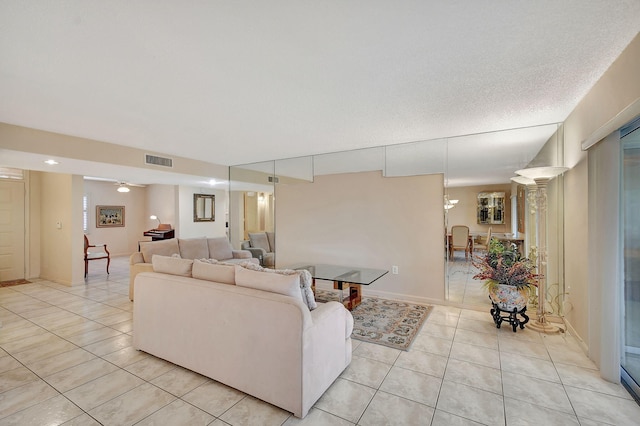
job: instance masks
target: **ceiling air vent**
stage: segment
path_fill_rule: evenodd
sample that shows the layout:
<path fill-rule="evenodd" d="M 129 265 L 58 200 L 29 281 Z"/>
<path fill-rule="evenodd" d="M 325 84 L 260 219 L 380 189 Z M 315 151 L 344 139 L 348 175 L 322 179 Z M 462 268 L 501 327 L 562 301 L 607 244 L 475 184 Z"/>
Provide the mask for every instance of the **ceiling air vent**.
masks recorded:
<path fill-rule="evenodd" d="M 173 167 L 173 161 L 171 158 L 167 158 L 146 154 L 145 155 L 145 164 L 155 165 L 159 166 L 168 167 Z"/>

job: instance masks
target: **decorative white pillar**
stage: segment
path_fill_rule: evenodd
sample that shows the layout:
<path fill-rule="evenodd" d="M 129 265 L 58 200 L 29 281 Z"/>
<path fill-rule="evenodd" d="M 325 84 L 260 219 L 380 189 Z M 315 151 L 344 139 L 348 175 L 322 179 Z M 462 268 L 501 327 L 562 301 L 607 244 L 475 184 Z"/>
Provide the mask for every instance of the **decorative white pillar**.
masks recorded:
<path fill-rule="evenodd" d="M 569 168 L 561 167 L 538 167 L 519 170 L 515 173 L 535 181 L 536 187 L 535 196 L 536 218 L 536 235 L 537 257 L 537 273 L 541 275 L 538 281 L 538 295 L 537 318 L 536 320 L 528 324 L 528 328 L 536 331 L 550 334 L 562 331 L 560 328 L 550 323 L 546 319 L 546 283 L 547 261 L 547 232 L 546 228 L 547 214 L 547 185 L 549 181 L 565 172 Z"/>

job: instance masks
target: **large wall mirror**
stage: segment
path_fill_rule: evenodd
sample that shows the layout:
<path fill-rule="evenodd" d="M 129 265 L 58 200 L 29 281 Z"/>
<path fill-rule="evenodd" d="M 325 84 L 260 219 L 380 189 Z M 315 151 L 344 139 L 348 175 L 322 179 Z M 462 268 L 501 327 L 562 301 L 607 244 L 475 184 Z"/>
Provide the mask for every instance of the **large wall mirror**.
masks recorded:
<path fill-rule="evenodd" d="M 273 232 L 275 227 L 275 203 L 274 196 L 276 179 L 275 174 L 275 163 L 272 161 L 262 162 L 230 167 L 229 196 L 229 210 L 230 220 L 229 227 L 232 246 L 237 249 L 242 248 L 243 242 L 249 241 L 249 234 L 260 232 Z"/>
<path fill-rule="evenodd" d="M 238 248 L 252 230 L 275 231 L 279 241 L 287 241 L 277 250 L 280 268 L 302 253 L 309 258 L 356 264 L 371 261 L 377 266 L 390 269 L 390 265 L 407 260 L 410 265 L 423 263 L 423 258 L 437 259 L 425 274 L 405 267 L 399 277 L 387 276 L 389 292 L 398 291 L 397 296 L 443 298 L 454 305 L 485 306 L 488 300 L 481 283 L 472 279 L 473 271 L 463 253 L 448 255 L 446 235 L 453 225 L 468 225 L 473 240 L 481 243 L 489 231 L 497 238 L 517 243 L 527 256 L 535 241 L 535 212 L 530 201 L 535 188 L 512 180 L 516 170 L 539 165 L 562 165 L 563 142 L 561 126 L 551 125 L 424 141 L 230 167 L 231 240 Z M 548 283 L 557 303 L 554 311 L 561 310 L 563 289 L 562 276 L 562 209 L 563 199 L 561 178 L 556 178 L 548 186 Z M 331 193 L 346 191 L 342 184 L 362 178 L 371 180 L 373 186 L 380 185 L 379 177 L 403 186 L 402 178 L 422 177 L 426 179 L 422 189 L 412 189 L 412 199 L 399 201 L 393 196 L 371 196 L 362 188 L 335 201 Z M 379 227 L 358 235 L 351 228 L 371 219 L 371 213 L 391 204 L 403 216 L 388 224 L 382 219 Z M 353 205 L 358 208 L 341 222 L 324 213 L 333 213 Z M 297 194 L 300 200 L 293 216 L 277 206 L 290 210 L 291 197 Z M 479 217 L 479 197 L 487 193 L 486 212 Z M 316 193 L 325 181 L 333 183 L 322 193 Z M 417 211 L 424 215 L 418 219 L 408 219 Z M 400 258 L 386 247 L 394 244 Z M 415 223 L 415 228 L 407 230 L 406 223 Z M 317 194 L 316 198 L 303 198 L 308 193 Z M 286 232 L 296 226 L 298 234 Z M 404 289 L 402 280 L 412 280 Z M 383 281 L 377 289 L 387 290 Z M 326 238 L 326 234 L 334 236 L 332 241 Z M 283 224 L 282 229 L 276 229 L 278 223 Z M 261 208 L 260 197 L 265 201 Z M 317 199 L 325 201 L 317 205 Z"/>

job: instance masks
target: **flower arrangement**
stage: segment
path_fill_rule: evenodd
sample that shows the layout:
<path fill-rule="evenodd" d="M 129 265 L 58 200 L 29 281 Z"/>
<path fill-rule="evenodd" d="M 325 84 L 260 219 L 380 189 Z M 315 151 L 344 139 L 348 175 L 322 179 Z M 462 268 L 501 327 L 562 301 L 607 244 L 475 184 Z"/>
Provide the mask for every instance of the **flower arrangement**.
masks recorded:
<path fill-rule="evenodd" d="M 521 292 L 528 292 L 538 285 L 538 280 L 541 276 L 535 273 L 536 265 L 532 259 L 522 257 L 514 243 L 507 248 L 498 240 L 493 237 L 489 243 L 488 250 L 484 256 L 478 256 L 472 260 L 473 265 L 480 271 L 472 278 L 480 280 L 485 280 L 485 285 L 490 294 L 496 291 L 499 285 L 513 286 Z"/>

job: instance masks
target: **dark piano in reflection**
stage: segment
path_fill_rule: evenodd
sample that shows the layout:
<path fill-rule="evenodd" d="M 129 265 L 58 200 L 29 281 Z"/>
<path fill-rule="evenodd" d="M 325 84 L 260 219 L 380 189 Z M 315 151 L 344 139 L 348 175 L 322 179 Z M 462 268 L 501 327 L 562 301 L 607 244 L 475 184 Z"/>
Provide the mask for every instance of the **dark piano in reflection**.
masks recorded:
<path fill-rule="evenodd" d="M 144 236 L 151 237 L 152 241 L 156 241 L 170 239 L 175 237 L 175 229 L 153 229 L 143 233 Z"/>

